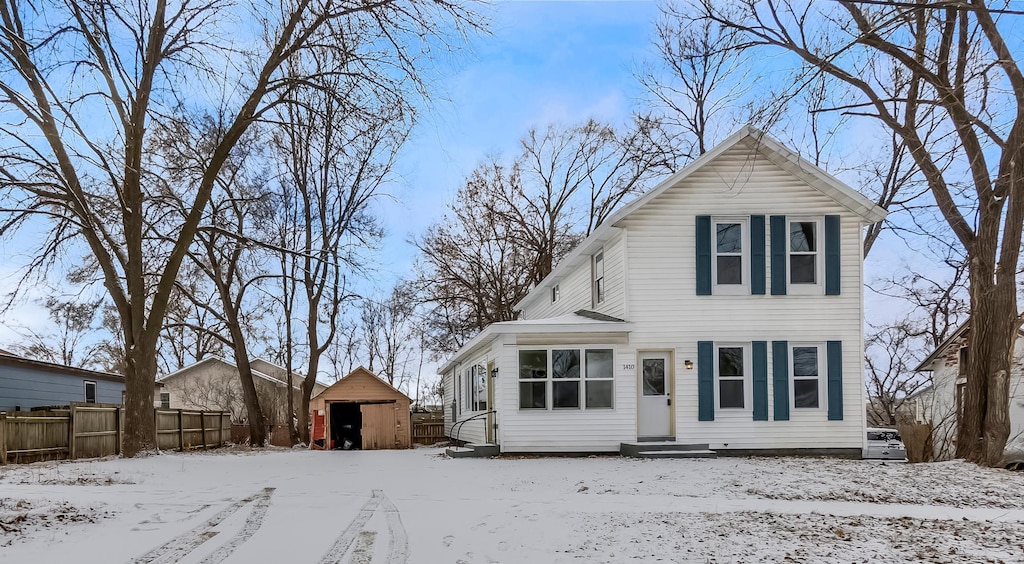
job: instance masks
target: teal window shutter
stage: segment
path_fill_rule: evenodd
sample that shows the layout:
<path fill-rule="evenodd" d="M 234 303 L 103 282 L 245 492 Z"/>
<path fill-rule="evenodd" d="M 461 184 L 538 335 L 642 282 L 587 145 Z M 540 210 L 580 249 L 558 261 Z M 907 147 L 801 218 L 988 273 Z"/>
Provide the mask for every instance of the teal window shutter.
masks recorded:
<path fill-rule="evenodd" d="M 753 366 L 752 379 L 753 401 L 753 421 L 768 421 L 768 395 L 767 372 L 767 342 L 763 341 L 754 341 L 752 344 L 752 362 Z"/>
<path fill-rule="evenodd" d="M 840 236 L 840 216 L 836 215 L 826 215 L 824 224 L 825 228 L 825 295 L 840 295 L 841 281 L 840 277 L 841 271 Z"/>
<path fill-rule="evenodd" d="M 698 421 L 714 421 L 714 374 L 713 351 L 713 341 L 698 341 Z"/>
<path fill-rule="evenodd" d="M 788 234 L 786 216 L 772 215 L 770 219 L 771 269 L 771 295 L 787 295 L 787 264 Z"/>
<path fill-rule="evenodd" d="M 764 295 L 766 292 L 766 259 L 765 252 L 766 248 L 765 229 L 765 216 L 761 215 L 753 215 L 750 219 L 750 270 L 751 274 L 750 283 L 751 295 Z"/>
<path fill-rule="evenodd" d="M 711 216 L 696 216 L 696 295 L 712 295 L 712 283 L 711 220 Z"/>
<path fill-rule="evenodd" d="M 774 421 L 789 421 L 789 413 L 789 346 L 787 341 L 772 341 L 773 361 L 773 388 L 774 410 Z"/>
<path fill-rule="evenodd" d="M 843 420 L 843 395 L 842 388 L 843 384 L 842 375 L 842 341 L 827 341 L 827 384 L 828 406 L 828 420 L 840 421 Z"/>

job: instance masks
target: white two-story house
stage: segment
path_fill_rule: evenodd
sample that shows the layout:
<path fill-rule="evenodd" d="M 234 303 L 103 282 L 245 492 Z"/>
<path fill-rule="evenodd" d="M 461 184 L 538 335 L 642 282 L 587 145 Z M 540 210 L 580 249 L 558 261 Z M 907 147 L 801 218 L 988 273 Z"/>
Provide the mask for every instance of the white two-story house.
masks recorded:
<path fill-rule="evenodd" d="M 598 452 L 619 450 L 622 442 L 657 441 L 707 445 L 720 454 L 810 452 L 859 455 L 864 443 L 862 228 L 883 218 L 886 212 L 857 192 L 752 127 L 747 127 L 614 214 L 590 235 L 518 304 L 520 320 L 489 325 L 441 367 L 448 436 L 465 442 L 497 444 L 501 452 Z"/>

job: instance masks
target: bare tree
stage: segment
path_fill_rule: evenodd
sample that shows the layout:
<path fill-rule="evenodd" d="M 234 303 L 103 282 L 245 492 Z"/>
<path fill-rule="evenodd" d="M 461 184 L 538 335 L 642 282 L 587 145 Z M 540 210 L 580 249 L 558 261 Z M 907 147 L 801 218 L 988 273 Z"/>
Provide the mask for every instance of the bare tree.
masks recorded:
<path fill-rule="evenodd" d="M 410 287 L 402 284 L 397 284 L 386 298 L 380 301 L 367 299 L 362 300 L 360 315 L 362 326 L 363 341 L 365 345 L 369 363 L 367 368 L 394 387 L 400 389 L 407 386 L 409 378 L 408 365 L 417 351 L 416 322 L 413 316 L 415 297 Z"/>
<path fill-rule="evenodd" d="M 225 343 L 217 337 L 227 332 L 224 324 L 206 307 L 217 300 L 217 290 L 211 287 L 211 282 L 204 272 L 194 263 L 190 261 L 182 265 L 181 273 L 170 298 L 164 324 L 164 328 L 158 350 L 159 362 L 164 373 L 170 373 L 211 356 L 220 356 L 224 355 Z"/>
<path fill-rule="evenodd" d="M 505 165 L 499 157 L 490 157 L 470 174 L 442 219 L 413 241 L 421 255 L 414 284 L 422 301 L 432 305 L 425 318 L 429 345 L 434 352 L 454 352 L 470 337 L 491 323 L 515 319 L 518 313 L 513 307 L 583 238 L 605 221 L 624 201 L 640 193 L 652 181 L 671 170 L 671 159 L 657 140 L 657 124 L 638 116 L 625 133 L 592 120 L 566 128 L 550 126 L 541 131 L 531 129 L 521 141 L 522 152 Z"/>
<path fill-rule="evenodd" d="M 702 17 L 742 34 L 745 46 L 775 48 L 795 56 L 806 67 L 849 85 L 859 98 L 834 109 L 872 118 L 899 136 L 929 187 L 941 213 L 968 256 L 972 323 L 965 412 L 958 430 L 957 454 L 970 460 L 993 465 L 1000 461 L 1009 433 L 1009 379 L 1016 331 L 1019 325 L 1015 292 L 1024 218 L 1024 173 L 1018 165 L 1024 157 L 1024 76 L 1003 33 L 1009 24 L 980 0 L 953 5 L 839 2 L 839 5 L 743 2 L 739 8 L 727 10 L 709 0 L 701 2 Z M 931 139 L 922 134 L 920 119 L 941 120 L 943 136 Z M 932 113 L 925 117 L 918 110 L 927 106 Z"/>
<path fill-rule="evenodd" d="M 76 367 L 89 368 L 98 367 L 97 360 L 94 355 L 99 342 L 96 335 L 101 329 L 95 321 L 103 305 L 101 300 L 88 300 L 62 299 L 52 295 L 40 301 L 47 311 L 51 323 L 49 328 L 45 330 L 28 327 L 14 329 L 22 338 L 11 346 L 14 352 L 33 359 Z"/>
<path fill-rule="evenodd" d="M 747 98 L 753 84 L 757 83 L 743 51 L 736 48 L 739 36 L 736 32 L 716 25 L 712 21 L 694 22 L 688 16 L 686 6 L 668 2 L 660 7 L 660 16 L 656 22 L 653 44 L 659 58 L 634 72 L 634 76 L 649 94 L 649 104 L 672 133 L 669 148 L 680 153 L 679 157 L 691 160 L 703 154 L 723 137 L 751 118 L 750 102 Z"/>
<path fill-rule="evenodd" d="M 295 283 L 301 290 L 302 301 L 297 312 L 305 329 L 307 373 L 297 414 L 301 439 L 308 443 L 308 420 L 309 402 L 322 357 L 336 339 L 345 304 L 356 297 L 348 290 L 348 276 L 365 274 L 369 262 L 363 254 L 373 248 L 382 234 L 370 207 L 390 178 L 398 149 L 405 142 L 414 112 L 407 93 L 398 84 L 378 91 L 346 73 L 347 59 L 312 56 L 290 64 L 330 70 L 331 78 L 322 82 L 330 87 L 295 89 L 289 103 L 282 106 L 275 136 L 276 150 L 283 170 L 282 181 L 290 185 L 288 193 L 293 194 L 298 240 L 292 256 L 297 266 L 286 266 L 285 271 L 298 273 Z"/>
<path fill-rule="evenodd" d="M 918 355 L 921 343 L 913 337 L 915 332 L 909 319 L 896 324 L 874 329 L 866 338 L 865 347 L 865 358 L 867 370 L 866 384 L 868 401 L 867 408 L 868 425 L 880 427 L 895 427 L 906 402 L 909 397 L 929 384 L 928 379 L 923 375 L 913 371 L 917 362 L 921 360 Z"/>
<path fill-rule="evenodd" d="M 0 127 L 5 139 L 0 156 L 0 174 L 8 217 L 0 231 L 9 232 L 29 219 L 48 220 L 52 228 L 30 268 L 40 268 L 67 244 L 85 244 L 121 319 L 126 353 L 126 432 L 123 451 L 130 456 L 155 444 L 152 405 L 158 341 L 171 292 L 223 165 L 235 143 L 297 84 L 315 84 L 320 76 L 315 69 L 301 76 L 282 72 L 285 62 L 311 51 L 334 52 L 350 61 L 346 71 L 383 88 L 389 81 L 418 81 L 422 54 L 446 45 L 443 33 L 476 24 L 465 8 L 442 0 L 383 0 L 379 2 L 290 0 L 281 5 L 242 2 L 126 3 L 110 0 L 56 0 L 44 2 L 0 1 L 0 105 L 4 109 Z M 154 232 L 153 225 L 163 219 L 160 209 L 153 209 L 152 188 L 160 184 L 160 166 L 147 155 L 150 126 L 182 100 L 197 103 L 220 88 L 229 118 L 220 127 L 200 182 L 188 193 L 188 214 L 173 230 Z M 255 21 L 264 41 L 242 41 L 223 47 L 223 38 L 236 37 L 246 26 L 230 27 L 239 21 Z M 348 40 L 356 35 L 374 40 L 361 45 Z M 207 88 L 196 96 L 198 84 Z"/>

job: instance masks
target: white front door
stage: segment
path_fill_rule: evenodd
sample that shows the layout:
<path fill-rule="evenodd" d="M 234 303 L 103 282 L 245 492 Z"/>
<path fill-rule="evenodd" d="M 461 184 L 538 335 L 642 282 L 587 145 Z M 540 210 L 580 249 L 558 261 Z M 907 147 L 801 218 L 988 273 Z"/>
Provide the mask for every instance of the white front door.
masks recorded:
<path fill-rule="evenodd" d="M 669 353 L 664 352 L 656 353 L 640 353 L 637 367 L 639 388 L 638 401 L 638 439 L 647 438 L 652 439 L 656 438 L 665 439 L 675 438 L 672 428 L 672 373 Z"/>

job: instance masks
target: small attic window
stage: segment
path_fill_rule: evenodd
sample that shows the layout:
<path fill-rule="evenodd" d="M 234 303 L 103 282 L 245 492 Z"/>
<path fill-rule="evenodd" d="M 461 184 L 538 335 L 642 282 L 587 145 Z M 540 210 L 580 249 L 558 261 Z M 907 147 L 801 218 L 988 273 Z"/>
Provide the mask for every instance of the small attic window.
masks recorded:
<path fill-rule="evenodd" d="M 551 289 L 551 303 L 557 302 L 560 296 L 560 289 L 558 284 L 555 284 Z"/>

